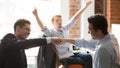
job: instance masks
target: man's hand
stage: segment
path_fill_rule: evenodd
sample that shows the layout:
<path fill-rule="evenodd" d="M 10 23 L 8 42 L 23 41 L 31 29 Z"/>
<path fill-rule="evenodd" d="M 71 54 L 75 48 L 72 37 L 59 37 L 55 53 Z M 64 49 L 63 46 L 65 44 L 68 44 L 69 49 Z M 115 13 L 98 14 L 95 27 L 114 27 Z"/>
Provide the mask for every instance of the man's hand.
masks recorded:
<path fill-rule="evenodd" d="M 53 43 L 57 45 L 59 44 L 63 44 L 67 42 L 68 43 L 74 44 L 75 42 L 75 40 L 73 39 L 59 38 L 51 38 L 52 42 Z"/>
<path fill-rule="evenodd" d="M 33 11 L 33 14 L 36 16 L 38 13 L 36 7 Z"/>
<path fill-rule="evenodd" d="M 51 38 L 52 42 L 53 43 L 57 45 L 60 44 L 64 44 L 65 43 L 62 38 Z"/>
<path fill-rule="evenodd" d="M 86 3 L 86 7 L 88 7 L 92 2 L 93 1 L 89 1 Z"/>

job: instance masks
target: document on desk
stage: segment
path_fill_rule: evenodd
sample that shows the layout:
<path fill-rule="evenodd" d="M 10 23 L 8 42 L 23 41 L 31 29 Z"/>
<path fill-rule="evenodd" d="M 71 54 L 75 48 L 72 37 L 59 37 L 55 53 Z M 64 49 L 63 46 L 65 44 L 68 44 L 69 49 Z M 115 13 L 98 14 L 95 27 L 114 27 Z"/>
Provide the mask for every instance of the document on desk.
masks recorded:
<path fill-rule="evenodd" d="M 111 34 L 112 32 L 118 40 L 120 46 L 120 24 L 112 24 L 111 30 Z"/>

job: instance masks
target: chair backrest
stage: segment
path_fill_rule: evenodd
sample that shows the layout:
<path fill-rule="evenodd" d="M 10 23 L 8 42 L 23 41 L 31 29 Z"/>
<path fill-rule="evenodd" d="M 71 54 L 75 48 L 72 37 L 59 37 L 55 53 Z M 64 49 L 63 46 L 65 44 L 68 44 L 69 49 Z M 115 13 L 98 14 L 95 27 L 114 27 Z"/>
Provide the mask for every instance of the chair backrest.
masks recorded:
<path fill-rule="evenodd" d="M 55 61 L 55 55 L 54 51 L 53 47 L 54 49 L 54 44 L 51 43 L 47 45 L 40 46 L 37 59 L 37 64 L 38 68 L 56 68 Z M 43 35 L 43 37 L 48 37 L 44 35 Z"/>

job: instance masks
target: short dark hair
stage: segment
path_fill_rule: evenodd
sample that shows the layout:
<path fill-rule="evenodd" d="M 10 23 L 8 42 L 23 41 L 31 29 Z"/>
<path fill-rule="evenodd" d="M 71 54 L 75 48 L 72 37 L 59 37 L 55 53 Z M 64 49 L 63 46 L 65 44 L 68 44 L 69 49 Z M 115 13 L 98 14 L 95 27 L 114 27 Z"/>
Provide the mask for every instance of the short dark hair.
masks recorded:
<path fill-rule="evenodd" d="M 96 14 L 91 16 L 88 18 L 88 23 L 93 25 L 93 28 L 96 32 L 99 28 L 101 30 L 103 34 L 108 34 L 107 28 L 108 30 L 108 24 L 107 20 L 104 15 L 100 14 Z"/>
<path fill-rule="evenodd" d="M 31 24 L 30 21 L 29 21 L 25 19 L 19 19 L 15 22 L 14 27 L 14 31 L 16 31 L 16 27 L 18 26 L 22 28 L 24 26 L 26 25 L 24 24 Z"/>

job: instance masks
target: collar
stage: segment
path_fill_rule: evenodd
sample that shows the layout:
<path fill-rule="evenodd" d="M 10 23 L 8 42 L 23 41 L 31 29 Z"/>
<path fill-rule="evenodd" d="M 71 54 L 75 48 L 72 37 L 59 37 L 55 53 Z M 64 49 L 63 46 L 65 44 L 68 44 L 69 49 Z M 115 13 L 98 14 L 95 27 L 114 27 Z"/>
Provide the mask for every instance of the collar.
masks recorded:
<path fill-rule="evenodd" d="M 59 30 L 58 30 L 55 28 L 53 28 L 54 30 L 59 32 L 63 32 L 63 28 L 62 28 Z"/>
<path fill-rule="evenodd" d="M 110 34 L 108 32 L 108 34 L 104 36 L 100 41 L 99 39 L 98 45 L 101 43 L 106 42 L 109 38 L 110 40 Z"/>

